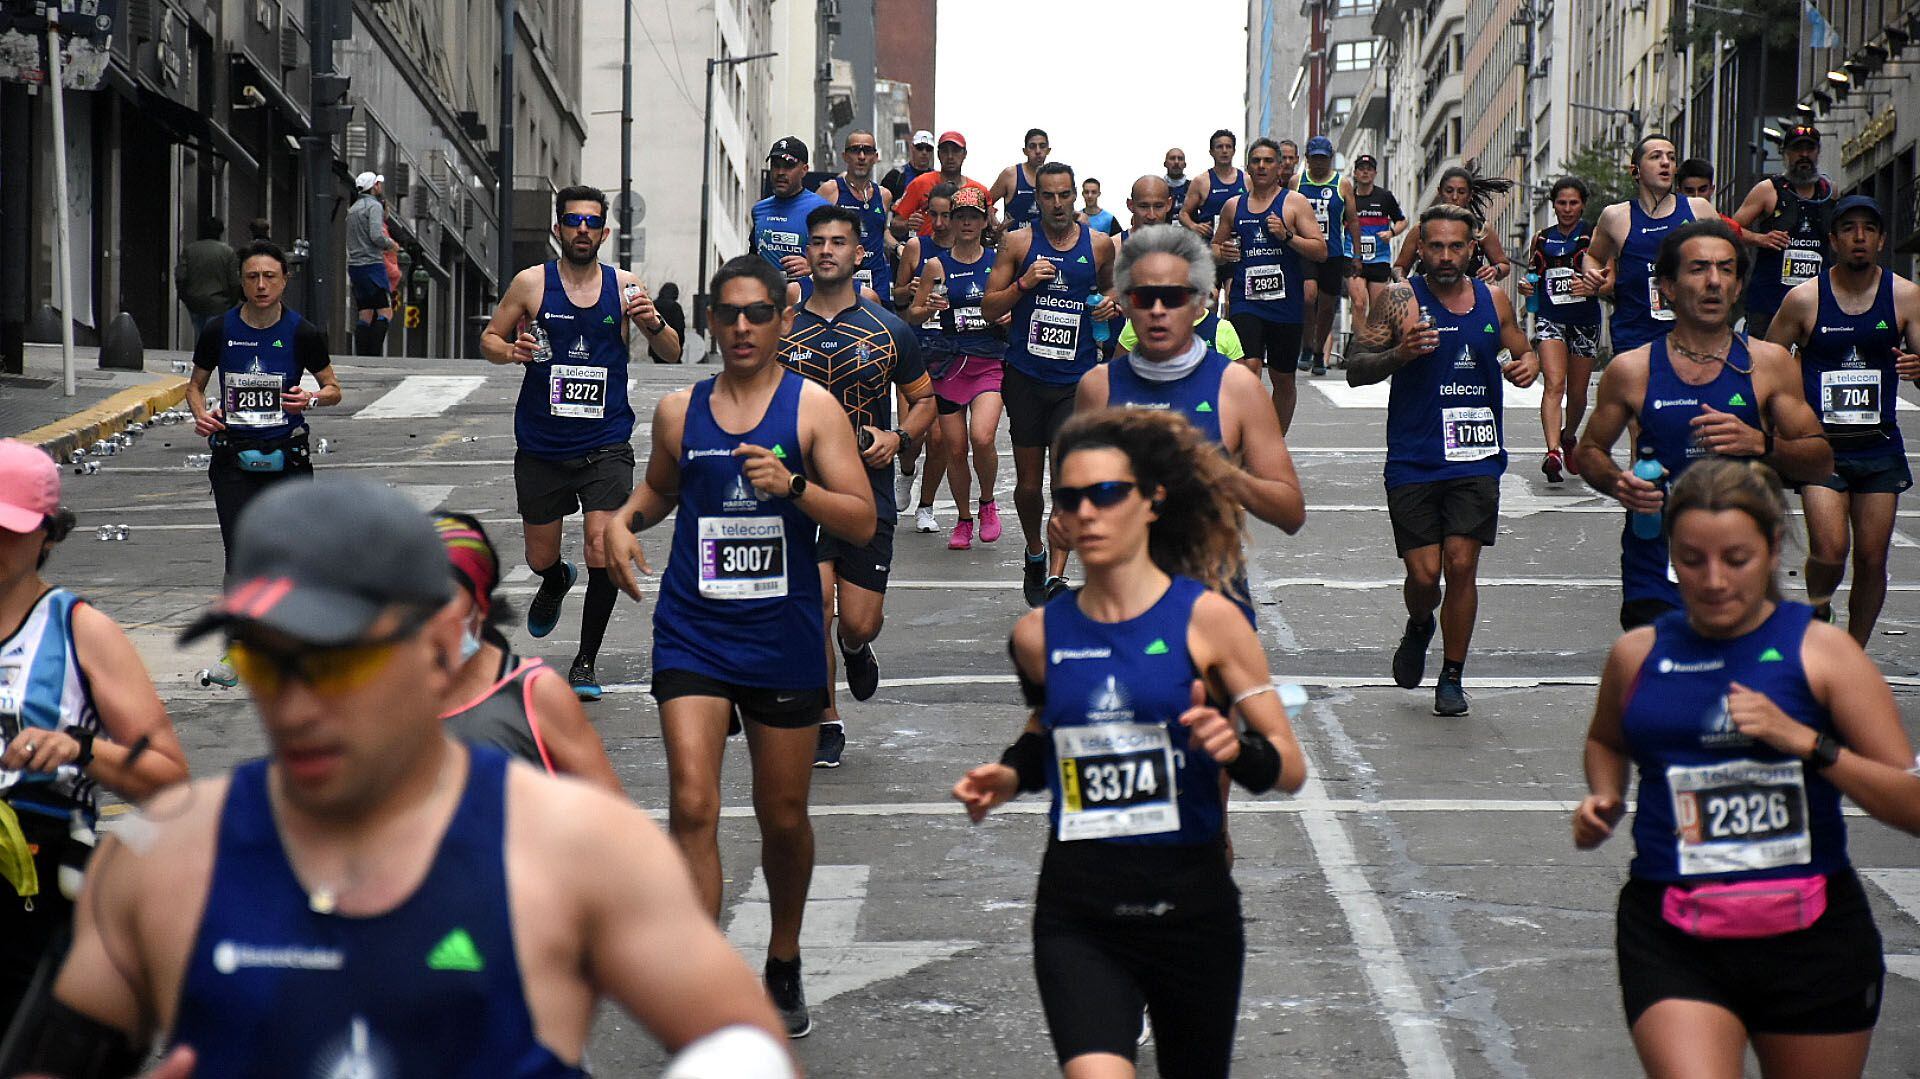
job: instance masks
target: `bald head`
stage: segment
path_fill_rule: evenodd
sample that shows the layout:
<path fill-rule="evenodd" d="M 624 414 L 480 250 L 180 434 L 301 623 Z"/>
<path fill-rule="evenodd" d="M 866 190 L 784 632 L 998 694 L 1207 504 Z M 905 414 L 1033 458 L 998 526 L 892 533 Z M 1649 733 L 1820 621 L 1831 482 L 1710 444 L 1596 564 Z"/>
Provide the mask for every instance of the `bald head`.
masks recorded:
<path fill-rule="evenodd" d="M 1136 229 L 1169 222 L 1173 211 L 1171 188 L 1162 176 L 1144 175 L 1135 180 L 1126 203 L 1131 215 L 1131 228 Z"/>

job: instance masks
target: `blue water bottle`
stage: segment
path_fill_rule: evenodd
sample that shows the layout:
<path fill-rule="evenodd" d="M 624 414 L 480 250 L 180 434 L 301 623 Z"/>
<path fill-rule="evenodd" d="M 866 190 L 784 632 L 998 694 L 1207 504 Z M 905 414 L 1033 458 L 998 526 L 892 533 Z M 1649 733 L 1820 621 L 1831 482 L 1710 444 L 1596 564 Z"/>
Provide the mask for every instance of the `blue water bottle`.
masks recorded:
<path fill-rule="evenodd" d="M 1657 458 L 1653 446 L 1642 446 L 1632 469 L 1634 476 L 1657 486 L 1663 486 L 1668 472 Z M 1657 510 L 1652 512 L 1635 511 L 1631 515 L 1631 526 L 1635 537 L 1646 540 L 1655 540 L 1661 535 L 1664 512 Z"/>
<path fill-rule="evenodd" d="M 1529 313 L 1537 314 L 1540 309 L 1540 298 L 1541 274 L 1530 270 L 1525 277 L 1531 290 L 1527 298 L 1526 309 Z"/>
<path fill-rule="evenodd" d="M 1102 303 L 1104 298 L 1102 293 L 1095 291 L 1089 295 L 1086 302 L 1089 318 L 1092 322 L 1092 330 L 1095 342 L 1103 346 L 1111 339 L 1111 328 L 1106 321 L 1096 318 L 1092 315 L 1092 311 Z"/>

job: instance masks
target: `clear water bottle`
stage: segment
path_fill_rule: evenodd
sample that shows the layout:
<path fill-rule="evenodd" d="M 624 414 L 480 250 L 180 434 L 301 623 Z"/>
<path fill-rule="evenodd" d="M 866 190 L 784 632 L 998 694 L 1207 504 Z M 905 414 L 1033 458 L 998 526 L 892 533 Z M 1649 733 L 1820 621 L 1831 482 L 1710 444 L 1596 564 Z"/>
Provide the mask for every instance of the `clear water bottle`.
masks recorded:
<path fill-rule="evenodd" d="M 1663 487 L 1667 472 L 1665 466 L 1657 459 L 1653 446 L 1642 446 L 1632 469 L 1634 476 L 1654 485 Z M 1661 535 L 1663 522 L 1663 511 L 1656 510 L 1652 512 L 1632 512 L 1631 526 L 1635 537 L 1646 540 L 1655 540 Z"/>
<path fill-rule="evenodd" d="M 543 325 L 536 319 L 530 323 L 528 333 L 535 339 L 535 347 L 530 361 L 537 364 L 550 362 L 552 358 L 552 349 L 549 336 Z"/>
<path fill-rule="evenodd" d="M 1101 345 L 1105 345 L 1111 339 L 1111 328 L 1107 321 L 1098 318 L 1091 313 L 1104 301 L 1103 293 L 1096 291 L 1089 295 L 1086 301 L 1089 317 L 1092 321 L 1092 329 L 1094 340 Z"/>

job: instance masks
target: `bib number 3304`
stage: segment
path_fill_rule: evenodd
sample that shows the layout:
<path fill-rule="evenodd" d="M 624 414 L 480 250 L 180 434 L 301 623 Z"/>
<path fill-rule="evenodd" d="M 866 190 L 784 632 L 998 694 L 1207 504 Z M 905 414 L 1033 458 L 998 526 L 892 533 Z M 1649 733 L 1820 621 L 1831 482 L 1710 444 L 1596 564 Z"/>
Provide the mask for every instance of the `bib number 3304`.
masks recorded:
<path fill-rule="evenodd" d="M 1164 725 L 1114 723 L 1056 728 L 1053 734 L 1060 773 L 1061 807 L 1058 838 L 1063 841 L 1155 834 L 1179 830 L 1172 744 Z"/>

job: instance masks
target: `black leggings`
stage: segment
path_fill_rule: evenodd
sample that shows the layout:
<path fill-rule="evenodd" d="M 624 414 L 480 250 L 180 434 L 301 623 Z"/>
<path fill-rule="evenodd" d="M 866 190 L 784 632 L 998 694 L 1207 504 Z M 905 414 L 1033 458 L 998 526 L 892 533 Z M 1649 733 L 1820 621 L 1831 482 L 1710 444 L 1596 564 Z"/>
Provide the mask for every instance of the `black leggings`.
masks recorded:
<path fill-rule="evenodd" d="M 286 481 L 310 479 L 313 474 L 311 462 L 303 451 L 297 455 L 289 451 L 285 470 L 278 472 L 250 472 L 240 467 L 234 454 L 215 449 L 208 474 L 227 562 L 227 570 L 231 569 L 232 547 L 235 528 L 243 510 L 259 495 L 271 487 Z"/>

